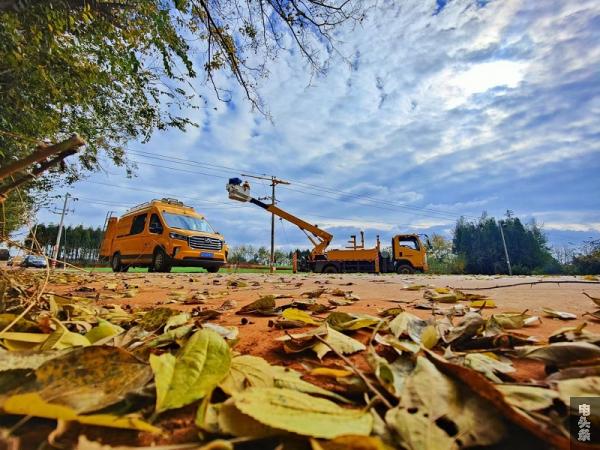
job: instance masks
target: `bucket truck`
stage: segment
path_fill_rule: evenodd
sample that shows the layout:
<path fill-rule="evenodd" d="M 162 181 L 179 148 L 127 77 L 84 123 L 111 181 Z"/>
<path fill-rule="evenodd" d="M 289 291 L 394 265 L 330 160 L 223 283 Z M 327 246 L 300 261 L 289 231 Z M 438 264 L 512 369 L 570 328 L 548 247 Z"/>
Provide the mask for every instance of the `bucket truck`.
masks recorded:
<path fill-rule="evenodd" d="M 274 205 L 261 202 L 250 195 L 250 184 L 238 178 L 231 178 L 226 187 L 230 199 L 237 201 L 251 203 L 297 226 L 304 232 L 313 245 L 306 265 L 307 270 L 318 273 L 346 273 L 355 272 L 388 273 L 393 272 L 407 274 L 417 271 L 425 272 L 428 268 L 425 246 L 417 234 L 405 234 L 397 235 L 392 238 L 391 254 L 387 256 L 382 255 L 379 238 L 374 248 L 365 248 L 364 233 L 360 233 L 360 244 L 354 234 L 349 241 L 350 245 L 344 249 L 326 249 L 333 239 L 333 235 L 315 225 L 309 223 Z"/>

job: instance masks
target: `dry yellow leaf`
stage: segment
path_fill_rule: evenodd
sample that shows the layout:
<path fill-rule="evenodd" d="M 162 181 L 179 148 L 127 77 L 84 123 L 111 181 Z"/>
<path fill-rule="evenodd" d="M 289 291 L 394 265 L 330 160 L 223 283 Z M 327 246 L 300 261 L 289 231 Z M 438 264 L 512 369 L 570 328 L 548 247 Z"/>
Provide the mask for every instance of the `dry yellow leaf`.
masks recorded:
<path fill-rule="evenodd" d="M 350 370 L 336 369 L 324 367 L 320 367 L 311 370 L 309 374 L 313 376 L 319 376 L 335 378 L 342 377 L 346 377 L 350 376 L 354 373 Z"/>
<path fill-rule="evenodd" d="M 72 421 L 76 421 L 83 424 L 115 428 L 132 429 L 143 431 L 148 431 L 154 433 L 161 433 L 160 429 L 143 421 L 139 417 L 133 416 L 116 416 L 108 414 L 79 415 L 71 408 L 46 402 L 36 393 L 30 393 L 26 394 L 20 394 L 11 396 L 3 403 L 2 408 L 6 413 L 60 420 Z"/>

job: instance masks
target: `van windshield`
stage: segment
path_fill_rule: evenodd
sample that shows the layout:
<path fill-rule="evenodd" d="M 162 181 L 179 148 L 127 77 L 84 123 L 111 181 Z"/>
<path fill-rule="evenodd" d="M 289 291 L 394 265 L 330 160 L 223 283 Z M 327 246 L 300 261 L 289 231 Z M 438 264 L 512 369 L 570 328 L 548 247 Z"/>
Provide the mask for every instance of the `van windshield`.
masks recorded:
<path fill-rule="evenodd" d="M 175 214 L 166 212 L 163 212 L 162 215 L 168 226 L 172 228 L 194 231 L 213 233 L 215 232 L 210 225 L 206 220 L 196 217 L 179 214 Z"/>

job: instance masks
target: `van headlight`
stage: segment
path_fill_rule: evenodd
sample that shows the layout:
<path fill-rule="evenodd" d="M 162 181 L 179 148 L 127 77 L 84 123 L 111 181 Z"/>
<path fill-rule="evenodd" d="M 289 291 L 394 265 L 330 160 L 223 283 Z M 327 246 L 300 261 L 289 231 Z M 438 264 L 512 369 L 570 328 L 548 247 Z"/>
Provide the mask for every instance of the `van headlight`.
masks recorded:
<path fill-rule="evenodd" d="M 168 236 L 172 239 L 182 240 L 186 241 L 188 240 L 188 236 L 174 232 L 170 232 Z"/>

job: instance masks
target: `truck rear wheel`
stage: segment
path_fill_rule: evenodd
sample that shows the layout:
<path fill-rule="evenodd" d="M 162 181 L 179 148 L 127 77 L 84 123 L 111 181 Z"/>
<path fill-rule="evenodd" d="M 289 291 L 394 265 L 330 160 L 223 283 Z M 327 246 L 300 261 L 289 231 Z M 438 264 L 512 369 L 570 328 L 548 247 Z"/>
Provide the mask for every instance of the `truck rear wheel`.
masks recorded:
<path fill-rule="evenodd" d="M 413 274 L 414 272 L 414 270 L 410 265 L 404 264 L 400 265 L 396 268 L 396 273 L 401 274 Z"/>
<path fill-rule="evenodd" d="M 218 266 L 211 266 L 207 268 L 206 269 L 208 273 L 217 273 L 219 271 L 220 267 Z"/>
<path fill-rule="evenodd" d="M 322 271 L 322 273 L 338 273 L 338 270 L 336 266 L 330 264 L 330 265 L 325 266 Z"/>
<path fill-rule="evenodd" d="M 119 252 L 118 252 L 113 255 L 113 256 L 111 260 L 111 267 L 114 273 L 115 272 L 127 272 L 129 268 L 128 266 L 124 266 L 121 260 L 121 256 Z"/>
<path fill-rule="evenodd" d="M 153 272 L 170 272 L 171 268 L 167 256 L 162 248 L 157 248 L 154 253 L 152 265 Z"/>

